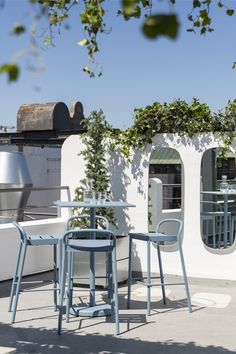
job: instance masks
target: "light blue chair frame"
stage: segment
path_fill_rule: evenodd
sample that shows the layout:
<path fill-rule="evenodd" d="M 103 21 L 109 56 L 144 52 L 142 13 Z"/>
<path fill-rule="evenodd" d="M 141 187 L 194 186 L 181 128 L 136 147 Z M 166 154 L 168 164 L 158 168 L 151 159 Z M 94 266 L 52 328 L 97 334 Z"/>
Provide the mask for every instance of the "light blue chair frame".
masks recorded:
<path fill-rule="evenodd" d="M 66 321 L 69 322 L 69 312 L 71 304 L 71 288 L 72 270 L 71 254 L 82 251 L 87 252 L 104 252 L 111 255 L 111 272 L 109 266 L 109 270 L 110 284 L 112 281 L 112 288 L 110 291 L 112 296 L 110 296 L 112 309 L 115 315 L 116 330 L 116 334 L 120 334 L 119 325 L 119 314 L 118 295 L 117 272 L 116 249 L 116 237 L 110 230 L 90 229 L 73 229 L 66 232 L 63 238 L 62 249 L 62 258 L 61 279 L 59 305 L 58 328 L 58 334 L 61 335 L 63 311 L 63 302 L 65 290 L 66 278 L 66 269 L 67 271 L 67 286 L 68 288 L 66 292 Z M 92 290 L 96 292 L 96 289 Z"/>
<path fill-rule="evenodd" d="M 13 225 L 18 229 L 20 236 L 20 246 L 18 255 L 17 259 L 16 268 L 13 278 L 10 296 L 10 299 L 8 311 L 12 313 L 11 323 L 15 322 L 16 313 L 18 304 L 19 296 L 20 292 L 25 291 L 54 291 L 54 309 L 57 310 L 57 300 L 59 289 L 59 274 L 61 254 L 60 253 L 60 238 L 54 235 L 50 234 L 27 235 L 25 231 L 19 223 L 13 221 Z M 43 245 L 53 246 L 54 250 L 53 269 L 54 273 L 54 277 L 52 281 L 48 280 L 28 281 L 26 282 L 22 280 L 23 273 L 27 249 L 30 246 L 45 246 Z M 21 289 L 21 284 L 30 284 L 34 285 L 41 284 L 48 284 L 53 283 L 55 287 L 48 289 Z M 57 259 L 57 247 L 59 251 L 58 261 Z"/>
<path fill-rule="evenodd" d="M 143 241 L 147 243 L 147 282 L 138 282 L 147 287 L 147 315 L 149 316 L 151 313 L 151 288 L 154 286 L 160 286 L 162 290 L 163 303 L 166 304 L 166 299 L 165 286 L 175 285 L 179 285 L 183 284 L 185 287 L 186 296 L 188 305 L 189 312 L 192 312 L 192 308 L 189 289 L 187 276 L 183 253 L 182 246 L 182 241 L 181 237 L 183 225 L 181 220 L 171 218 L 173 219 L 164 219 L 159 222 L 156 228 L 156 232 L 152 234 L 153 233 L 129 233 L 129 255 L 128 278 L 128 289 L 127 308 L 130 309 L 131 295 L 131 285 L 133 280 L 140 280 L 140 277 L 135 279 L 132 275 L 132 244 L 133 240 Z M 162 263 L 160 246 L 165 244 L 165 242 L 177 242 L 180 258 L 184 282 L 182 283 L 176 283 L 166 284 L 164 280 L 163 268 Z M 159 266 L 159 271 L 160 277 L 155 277 L 151 276 L 151 243 L 156 244 L 158 262 Z M 174 235 L 164 234 L 161 230 L 164 225 L 167 225 L 171 223 L 176 225 L 177 232 Z M 151 279 L 156 279 L 159 278 L 161 283 L 157 284 L 153 284 Z"/>
<path fill-rule="evenodd" d="M 71 252 L 68 255 L 68 270 L 70 266 L 70 273 L 71 277 L 69 278 L 68 279 L 68 291 L 70 291 L 70 297 L 69 295 L 70 303 L 72 306 L 73 298 L 73 290 L 74 268 L 74 254 L 75 253 Z M 111 295 L 111 291 L 110 290 L 112 286 L 111 281 L 111 277 L 108 276 L 109 273 L 111 273 L 111 267 L 112 263 L 111 258 L 109 253 L 107 254 L 106 265 L 106 272 L 107 276 L 103 277 L 103 276 L 98 277 L 97 275 L 96 278 L 107 278 L 108 297 L 112 296 Z M 88 225 L 90 224 L 90 215 L 86 214 L 81 214 L 79 215 L 75 215 L 71 217 L 67 220 L 66 227 L 66 231 L 70 230 L 72 229 L 70 224 L 74 221 L 83 221 L 81 220 L 87 221 Z M 103 216 L 99 215 L 95 215 L 95 220 L 96 228 L 101 227 L 102 229 L 109 230 L 109 222 L 107 218 Z M 89 279 L 89 277 L 83 277 L 83 281 L 85 279 Z M 81 225 L 79 228 L 82 229 Z M 88 227 L 84 227 L 82 228 L 86 228 Z M 80 279 L 79 277 L 76 279 Z M 102 221 L 102 226 L 101 224 Z"/>

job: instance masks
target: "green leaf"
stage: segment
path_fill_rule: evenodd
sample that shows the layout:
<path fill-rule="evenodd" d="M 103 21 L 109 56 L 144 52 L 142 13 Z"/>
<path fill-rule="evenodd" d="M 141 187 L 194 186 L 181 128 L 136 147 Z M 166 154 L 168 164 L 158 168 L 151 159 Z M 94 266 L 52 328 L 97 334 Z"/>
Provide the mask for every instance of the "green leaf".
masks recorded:
<path fill-rule="evenodd" d="M 204 18 L 202 22 L 202 26 L 206 26 L 211 24 L 211 19 L 209 17 L 205 17 L 207 18 Z"/>
<path fill-rule="evenodd" d="M 21 24 L 15 24 L 13 28 L 12 29 L 12 34 L 17 35 L 19 35 L 25 32 L 25 27 Z"/>
<path fill-rule="evenodd" d="M 90 73 L 90 68 L 89 70 L 88 66 L 84 66 L 83 69 L 84 72 L 89 73 Z"/>
<path fill-rule="evenodd" d="M 200 13 L 200 18 L 203 19 L 207 17 L 208 17 L 207 9 L 206 11 L 205 9 L 198 12 Z"/>
<path fill-rule="evenodd" d="M 222 8 L 223 6 L 222 2 L 220 0 L 218 3 L 218 7 Z"/>
<path fill-rule="evenodd" d="M 127 16 L 132 16 L 132 15 L 134 12 L 138 3 L 138 0 L 122 0 L 122 5 L 124 13 Z"/>
<path fill-rule="evenodd" d="M 236 69 L 236 62 L 234 62 L 232 68 L 232 69 Z"/>
<path fill-rule="evenodd" d="M 136 18 L 140 18 L 141 14 L 141 10 L 140 6 L 136 6 L 134 15 Z"/>
<path fill-rule="evenodd" d="M 201 7 L 201 2 L 198 0 L 194 0 L 193 2 L 193 6 L 194 8 L 199 7 Z"/>
<path fill-rule="evenodd" d="M 142 4 L 142 5 L 144 8 L 150 6 L 150 1 L 148 0 L 141 0 Z"/>
<path fill-rule="evenodd" d="M 164 36 L 168 37 L 172 39 L 176 39 L 178 35 L 179 25 L 176 14 L 158 14 L 160 15 L 155 15 L 148 17 L 146 21 L 145 21 L 142 29 L 144 34 L 149 38 L 151 39 L 155 39 L 159 37 L 160 36 Z"/>
<path fill-rule="evenodd" d="M 7 73 L 9 82 L 10 81 L 16 81 L 18 79 L 19 73 L 19 67 L 15 64 L 2 64 L 4 65 L 0 66 L 0 74 L 5 73 Z"/>
<path fill-rule="evenodd" d="M 201 24 L 200 21 L 195 21 L 193 25 L 196 27 L 200 27 Z"/>
<path fill-rule="evenodd" d="M 49 34 L 44 40 L 44 44 L 45 46 L 49 46 L 51 42 L 51 37 Z"/>
<path fill-rule="evenodd" d="M 227 9 L 226 14 L 229 16 L 235 15 L 234 14 L 235 11 L 232 9 Z"/>
<path fill-rule="evenodd" d="M 84 39 L 76 43 L 79 44 L 77 45 L 83 46 L 87 45 L 89 42 L 87 39 Z"/>

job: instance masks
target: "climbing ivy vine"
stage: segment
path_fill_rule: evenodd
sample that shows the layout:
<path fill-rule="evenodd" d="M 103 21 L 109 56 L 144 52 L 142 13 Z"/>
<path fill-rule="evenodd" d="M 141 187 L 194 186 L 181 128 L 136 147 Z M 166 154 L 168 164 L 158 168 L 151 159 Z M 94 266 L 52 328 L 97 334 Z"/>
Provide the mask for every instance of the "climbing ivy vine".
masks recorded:
<path fill-rule="evenodd" d="M 107 13 L 110 12 L 117 14 L 125 21 L 137 19 L 142 25 L 142 31 L 145 36 L 152 40 L 164 37 L 173 40 L 177 39 L 180 31 L 180 21 L 175 4 L 177 4 L 177 0 L 161 0 L 167 4 L 167 11 L 160 10 L 160 0 L 116 0 L 116 6 L 114 6 L 114 0 L 28 0 L 29 5 L 33 8 L 33 21 L 30 27 L 23 22 L 18 23 L 13 26 L 11 33 L 18 37 L 27 32 L 30 36 L 33 47 L 32 47 L 34 54 L 39 54 L 42 43 L 36 44 L 42 40 L 46 47 L 54 46 L 56 36 L 62 33 L 62 30 L 70 28 L 70 21 L 71 13 L 77 11 L 78 17 L 78 24 L 81 24 L 82 30 L 78 37 L 78 45 L 86 49 L 88 55 L 89 63 L 83 67 L 83 71 L 91 77 L 102 76 L 102 68 L 95 59 L 97 54 L 100 50 L 100 34 L 109 34 L 111 31 L 111 25 L 108 19 Z M 214 18 L 212 9 L 216 7 L 225 13 L 227 17 L 232 17 L 235 13 L 235 5 L 233 1 L 229 2 L 226 0 L 189 0 L 186 14 L 187 30 L 189 32 L 200 33 L 201 36 L 214 31 Z M 8 62 L 0 64 L 0 73 L 6 73 L 10 81 L 16 81 L 20 72 L 20 67 L 19 63 L 13 62 Z M 8 0 L 0 0 L 0 11 L 7 4 Z M 236 61 L 232 66 L 236 69 Z"/>
<path fill-rule="evenodd" d="M 176 133 L 180 136 L 192 137 L 198 134 L 207 132 L 218 133 L 222 138 L 226 146 L 230 145 L 235 134 L 236 108 L 236 101 L 229 101 L 225 109 L 216 113 L 212 112 L 207 104 L 199 102 L 198 98 L 193 98 L 191 103 L 178 99 L 170 103 L 162 103 L 156 102 L 144 108 L 139 108 L 134 110 L 134 121 L 131 127 L 124 131 L 118 130 L 111 132 L 112 141 L 110 146 L 113 150 L 119 145 L 122 153 L 128 158 L 130 157 L 130 150 L 144 148 L 146 144 L 152 143 L 152 138 L 159 133 Z"/>
<path fill-rule="evenodd" d="M 82 138 L 86 147 L 81 153 L 85 159 L 86 165 L 85 173 L 87 178 L 93 181 L 93 186 L 96 191 L 109 190 L 109 174 L 105 154 L 109 149 L 114 151 L 119 149 L 128 161 L 131 161 L 132 155 L 132 150 L 145 148 L 146 144 L 151 144 L 154 136 L 159 133 L 176 133 L 181 137 L 193 137 L 199 134 L 212 132 L 220 135 L 224 143 L 224 149 L 222 149 L 221 158 L 224 158 L 224 153 L 232 141 L 235 136 L 236 108 L 236 101 L 229 101 L 225 108 L 216 113 L 212 112 L 207 104 L 200 102 L 197 98 L 193 98 L 190 104 L 183 100 L 177 99 L 170 103 L 162 103 L 156 102 L 144 108 L 139 108 L 134 110 L 134 121 L 132 126 L 125 130 L 114 129 L 110 124 L 108 124 L 102 111 L 95 111 L 91 113 L 89 117 L 84 120 L 84 126 L 86 130 Z M 96 213 L 107 217 L 110 223 L 116 225 L 116 220 L 112 209 L 98 208 Z M 80 183 L 75 192 L 75 200 L 82 200 L 83 192 L 86 187 L 86 181 L 84 178 Z"/>

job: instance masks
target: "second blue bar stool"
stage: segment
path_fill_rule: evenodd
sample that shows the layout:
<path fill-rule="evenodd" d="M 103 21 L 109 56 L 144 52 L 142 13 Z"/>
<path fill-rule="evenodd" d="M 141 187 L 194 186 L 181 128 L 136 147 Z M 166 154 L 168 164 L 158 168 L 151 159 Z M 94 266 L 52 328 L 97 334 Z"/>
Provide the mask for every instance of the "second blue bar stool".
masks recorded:
<path fill-rule="evenodd" d="M 185 289 L 189 312 L 192 312 L 191 302 L 187 276 L 185 266 L 184 258 L 182 248 L 182 242 L 181 238 L 182 228 L 182 221 L 178 219 L 164 219 L 158 223 L 155 233 L 129 233 L 129 258 L 128 281 L 128 293 L 127 308 L 130 308 L 131 292 L 131 286 L 132 280 L 137 280 L 141 278 L 134 278 L 132 275 L 132 244 L 133 240 L 145 241 L 147 244 L 147 283 L 141 282 L 141 284 L 147 286 L 147 315 L 151 315 L 151 288 L 154 286 L 161 286 L 162 289 L 163 303 L 166 304 L 165 285 L 180 285 L 180 283 L 176 284 L 165 284 L 161 256 L 161 251 L 160 246 L 165 244 L 165 242 L 177 242 L 180 258 L 182 269 Z M 158 263 L 159 263 L 160 283 L 158 284 L 153 284 L 152 279 L 158 277 L 151 277 L 151 243 L 156 244 Z M 165 231 L 173 228 L 175 227 L 175 232 L 170 233 Z"/>

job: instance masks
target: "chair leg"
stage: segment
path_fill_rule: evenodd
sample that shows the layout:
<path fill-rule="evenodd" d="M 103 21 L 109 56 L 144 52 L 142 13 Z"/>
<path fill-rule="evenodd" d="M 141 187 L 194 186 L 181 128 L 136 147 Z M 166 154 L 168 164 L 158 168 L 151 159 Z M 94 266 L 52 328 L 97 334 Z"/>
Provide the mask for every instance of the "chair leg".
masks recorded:
<path fill-rule="evenodd" d="M 59 297 L 61 281 L 61 273 L 62 257 L 62 239 L 60 239 L 58 245 L 58 249 L 57 266 L 57 278 L 58 284 L 57 301 L 57 306 L 58 308 L 59 301 Z"/>
<path fill-rule="evenodd" d="M 179 250 L 181 263 L 184 280 L 184 282 L 186 294 L 188 305 L 189 312 L 192 312 L 192 307 L 191 302 L 189 289 L 188 284 L 187 274 L 186 271 L 184 259 L 182 248 L 181 241 L 178 241 L 179 246 Z"/>
<path fill-rule="evenodd" d="M 74 264 L 75 256 L 74 252 L 71 252 L 71 261 L 68 263 L 71 268 L 70 271 L 71 272 L 70 275 L 70 286 L 69 284 L 70 288 L 69 296 L 70 300 L 70 306 L 72 306 L 73 302 L 73 285 L 74 269 Z"/>
<path fill-rule="evenodd" d="M 161 244 L 157 243 L 157 252 L 159 268 L 161 284 L 162 293 L 163 301 L 164 306 L 166 303 L 166 297 L 165 290 L 164 277 L 162 263 L 161 256 L 160 245 Z"/>
<path fill-rule="evenodd" d="M 54 283 L 54 292 L 53 290 L 54 298 L 54 308 L 55 312 L 57 310 L 58 298 L 58 278 L 57 261 L 57 245 L 53 245 L 53 267 L 54 279 L 53 277 Z"/>
<path fill-rule="evenodd" d="M 66 259 L 65 255 L 67 250 L 63 249 L 62 256 L 61 266 L 60 285 L 59 301 L 58 322 L 58 335 L 62 334 L 61 333 L 62 324 L 63 310 L 63 303 L 65 288 L 65 275 Z"/>
<path fill-rule="evenodd" d="M 131 291 L 132 274 L 132 238 L 133 237 L 129 236 L 129 250 L 128 269 L 128 288 L 127 305 L 127 309 L 131 308 L 130 307 Z"/>
<path fill-rule="evenodd" d="M 15 321 L 16 312 L 17 308 L 19 295 L 20 291 L 20 287 L 22 278 L 23 271 L 25 259 L 27 247 L 27 246 L 26 242 L 22 247 L 22 254 L 21 259 L 19 263 L 19 272 L 17 282 L 15 297 L 14 299 L 12 311 L 12 316 L 11 323 L 13 324 Z"/>
<path fill-rule="evenodd" d="M 8 312 L 11 312 L 12 310 L 13 298 L 15 295 L 15 290 L 17 283 L 19 267 L 21 257 L 22 247 L 22 243 L 21 241 L 20 246 L 17 261 L 16 268 L 12 282 L 12 284 L 10 296 L 10 300 L 9 305 Z"/>
<path fill-rule="evenodd" d="M 113 286 L 114 290 L 113 295 L 113 300 L 115 316 L 116 328 L 116 334 L 117 336 L 120 332 L 119 323 L 119 311 L 118 296 L 118 292 L 117 273 L 117 267 L 116 254 L 116 250 L 117 249 L 113 248 L 112 255 L 112 270 Z"/>
<path fill-rule="evenodd" d="M 150 241 L 147 241 L 147 315 L 149 316 L 151 313 L 151 260 L 150 245 Z"/>
<path fill-rule="evenodd" d="M 67 270 L 68 268 L 67 279 L 67 283 L 66 300 L 66 321 L 68 324 L 69 320 L 69 315 L 70 307 L 72 303 L 73 291 L 72 292 L 73 284 L 72 274 L 73 258 L 74 258 L 72 252 L 69 252 L 68 255 L 68 260 L 67 258 L 68 265 Z"/>
<path fill-rule="evenodd" d="M 112 299 L 112 294 L 113 292 L 112 287 L 113 289 L 112 280 L 112 256 L 109 252 L 107 255 L 107 268 L 106 272 L 107 277 L 108 281 L 107 279 L 108 296 L 109 299 Z"/>

